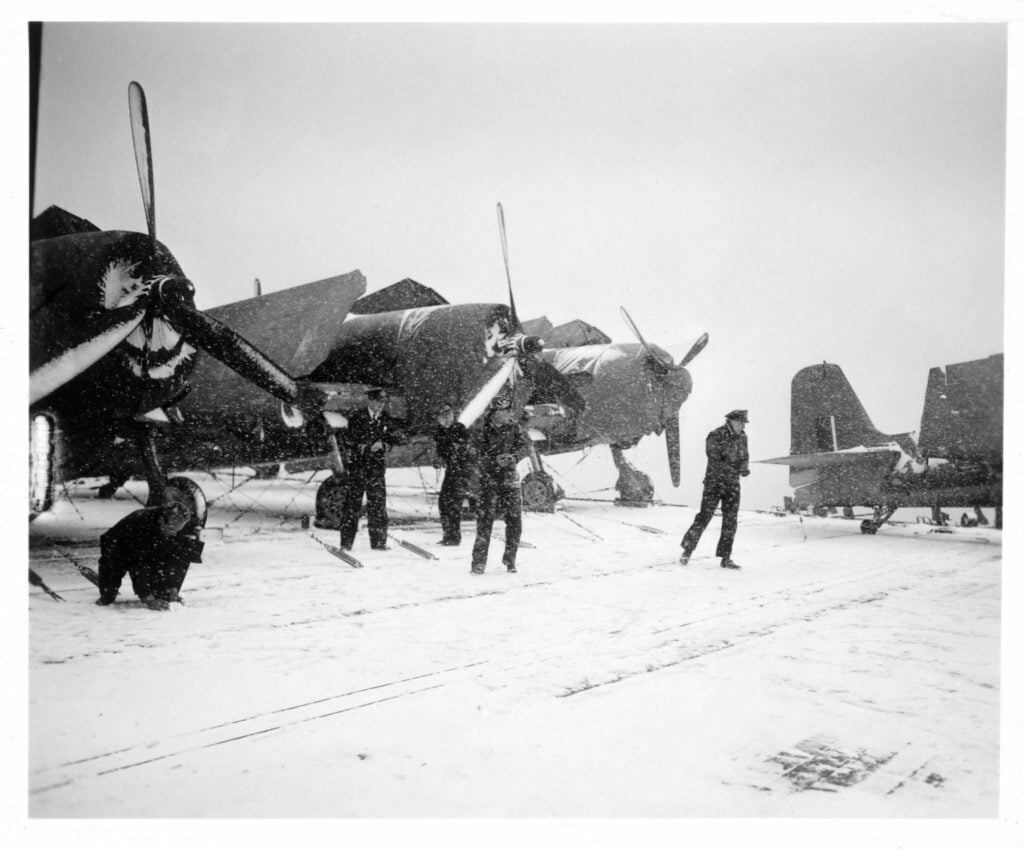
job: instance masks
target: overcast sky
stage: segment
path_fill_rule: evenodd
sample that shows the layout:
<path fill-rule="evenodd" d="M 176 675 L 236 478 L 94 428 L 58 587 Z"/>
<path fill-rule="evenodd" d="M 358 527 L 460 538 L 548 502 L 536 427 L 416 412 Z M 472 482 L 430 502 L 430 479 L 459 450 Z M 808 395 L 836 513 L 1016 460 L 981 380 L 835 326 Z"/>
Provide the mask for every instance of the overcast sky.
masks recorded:
<path fill-rule="evenodd" d="M 1002 352 L 1007 29 L 1000 23 L 846 25 L 46 24 L 43 45 L 36 211 L 56 203 L 106 229 L 146 230 L 130 140 L 126 89 L 133 78 L 146 88 L 154 146 L 157 230 L 195 284 L 200 308 L 248 297 L 257 276 L 267 292 L 360 268 L 371 291 L 410 276 L 456 302 L 505 300 L 505 281 L 494 204 L 504 203 L 516 304 L 522 317 L 585 318 L 619 341 L 633 340 L 618 311 L 625 304 L 648 339 L 680 354 L 705 329 L 711 342 L 691 366 L 694 393 L 683 409 L 684 489 L 672 494 L 658 441 L 640 451 L 664 497 L 699 498 L 704 434 L 735 406 L 750 409 L 749 438 L 754 459 L 789 453 L 789 381 L 800 367 L 825 360 L 841 364 L 880 430 L 917 429 L 929 368 Z M 745 485 L 748 505 L 767 506 L 787 491 L 785 470 L 757 466 Z"/>

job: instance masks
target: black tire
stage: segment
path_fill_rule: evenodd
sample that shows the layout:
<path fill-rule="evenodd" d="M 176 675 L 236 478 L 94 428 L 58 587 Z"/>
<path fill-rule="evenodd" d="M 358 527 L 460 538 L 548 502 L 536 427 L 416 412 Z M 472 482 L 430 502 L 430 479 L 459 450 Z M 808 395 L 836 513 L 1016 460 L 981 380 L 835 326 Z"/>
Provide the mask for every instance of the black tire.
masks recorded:
<path fill-rule="evenodd" d="M 315 527 L 336 530 L 340 530 L 343 503 L 345 491 L 345 473 L 334 473 L 320 484 L 317 490 L 315 505 Z"/>
<path fill-rule="evenodd" d="M 189 478 L 181 477 L 172 477 L 167 480 L 163 492 L 163 501 L 171 499 L 180 501 L 191 511 L 193 518 L 184 530 L 191 532 L 205 527 L 208 514 L 208 504 L 203 491 L 199 485 Z"/>
<path fill-rule="evenodd" d="M 865 519 L 861 522 L 860 529 L 861 533 L 873 535 L 877 533 L 878 527 L 873 521 Z"/>
<path fill-rule="evenodd" d="M 543 472 L 530 472 L 523 480 L 521 486 L 523 509 L 534 512 L 554 512 L 555 503 L 557 498 L 555 485 L 551 477 Z"/>

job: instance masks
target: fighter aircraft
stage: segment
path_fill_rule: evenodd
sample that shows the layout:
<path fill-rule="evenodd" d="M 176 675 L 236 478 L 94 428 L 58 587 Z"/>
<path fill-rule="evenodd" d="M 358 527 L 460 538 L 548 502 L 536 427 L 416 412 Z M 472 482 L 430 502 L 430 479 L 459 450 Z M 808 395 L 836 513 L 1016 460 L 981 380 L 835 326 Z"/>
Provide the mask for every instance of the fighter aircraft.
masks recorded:
<path fill-rule="evenodd" d="M 321 314 L 315 290 L 308 297 L 303 293 L 315 283 L 211 309 L 207 314 L 274 354 L 284 339 L 299 343 L 289 363 L 308 385 L 328 398 L 313 416 L 250 386 L 217 362 L 203 361 L 192 375 L 193 391 L 178 404 L 179 415 L 152 428 L 153 446 L 163 468 L 174 470 L 202 470 L 239 465 L 268 470 L 285 463 L 289 469 L 331 469 L 335 474 L 320 483 L 317 498 L 319 523 L 326 527 L 337 521 L 344 478 L 344 464 L 336 433 L 347 425 L 346 414 L 366 404 L 366 390 L 379 387 L 389 390 L 388 411 L 405 421 L 409 444 L 390 453 L 389 466 L 428 464 L 432 457 L 429 437 L 439 408 L 446 403 L 461 411 L 459 419 L 470 427 L 499 392 L 509 393 L 517 409 L 539 398 L 556 398 L 558 414 L 582 409 L 583 401 L 553 367 L 536 358 L 544 342 L 521 331 L 511 306 L 495 303 L 450 305 L 434 291 L 408 278 L 355 301 L 350 314 L 329 320 Z M 108 443 L 87 474 L 112 476 L 107 492 L 141 469 L 130 452 L 117 457 L 117 449 Z M 163 471 L 153 461 L 144 470 L 152 487 L 160 481 Z"/>
<path fill-rule="evenodd" d="M 627 311 L 619 309 L 638 341 L 634 343 L 614 343 L 598 329 L 580 319 L 552 328 L 546 318 L 524 323 L 526 329 L 545 328 L 546 349 L 541 355 L 578 389 L 585 404 L 580 414 L 530 422 L 546 438 L 536 443 L 539 455 L 550 455 L 575 451 L 601 444 L 609 444 L 619 476 L 616 485 L 620 503 L 643 503 L 652 501 L 654 489 L 649 477 L 626 461 L 623 451 L 636 445 L 646 435 L 664 433 L 673 486 L 680 484 L 679 410 L 692 391 L 692 379 L 686 367 L 708 343 L 708 334 L 703 333 L 677 365 L 667 351 L 646 341 Z M 541 457 L 531 457 L 534 471 L 523 480 L 524 505 L 531 509 L 548 509 L 560 495 L 549 475 L 543 472 Z"/>
<path fill-rule="evenodd" d="M 338 522 L 344 479 L 344 463 L 336 432 L 347 425 L 345 413 L 366 404 L 366 390 L 382 386 L 390 392 L 389 412 L 405 420 L 409 444 L 389 454 L 389 465 L 406 466 L 430 462 L 429 434 L 443 403 L 460 410 L 459 420 L 469 428 L 499 392 L 509 394 L 516 408 L 545 406 L 549 416 L 578 415 L 584 404 L 578 392 L 555 368 L 538 358 L 544 340 L 522 332 L 509 279 L 509 303 L 450 304 L 434 291 L 408 278 L 357 300 L 348 315 L 330 325 L 307 298 L 285 316 L 284 305 L 298 303 L 302 288 L 256 297 L 211 310 L 207 313 L 273 353 L 280 338 L 300 337 L 313 321 L 317 357 L 292 364 L 309 386 L 329 396 L 320 415 L 309 416 L 244 385 L 238 377 L 214 362 L 198 366 L 192 393 L 179 404 L 180 416 L 153 431 L 154 447 L 145 471 L 152 487 L 163 479 L 154 457 L 158 453 L 165 468 L 197 470 L 241 464 L 267 470 L 285 462 L 292 469 L 330 469 L 335 473 L 320 484 L 317 495 L 318 523 L 330 527 Z M 93 473 L 112 475 L 104 494 L 108 494 L 138 468 L 131 455 L 118 458 L 108 444 L 105 457 L 94 464 Z M 504 227 L 499 204 L 499 218 L 504 246 Z"/>
<path fill-rule="evenodd" d="M 861 531 L 872 535 L 901 507 L 932 507 L 934 521 L 943 522 L 942 507 L 971 507 L 983 521 L 980 506 L 995 506 L 997 528 L 1002 526 L 1002 448 L 1003 354 L 998 354 L 982 359 L 930 369 L 918 439 L 912 433 L 884 434 L 875 428 L 839 365 L 824 363 L 804 368 L 793 377 L 791 400 L 791 455 L 759 461 L 789 466 L 793 509 L 811 509 L 820 513 L 839 506 L 851 517 L 854 504 L 876 508 L 874 517 L 861 522 Z"/>
<path fill-rule="evenodd" d="M 167 247 L 156 238 L 153 162 L 148 112 L 143 88 L 134 81 L 129 87 L 129 108 L 136 161 L 148 232 L 100 231 L 93 223 L 51 206 L 31 223 L 30 330 L 30 515 L 49 508 L 56 482 L 86 473 L 98 455 L 117 444 L 133 442 L 146 460 L 155 461 L 155 449 L 147 421 L 169 417 L 189 390 L 188 378 L 202 349 L 283 402 L 314 415 L 326 397 L 322 391 L 296 381 L 282 367 L 220 321 L 195 309 L 193 286 Z M 361 274 L 347 279 L 322 282 L 317 306 L 326 313 L 345 312 L 362 290 Z M 281 354 L 297 354 L 294 342 L 279 349 Z M 156 487 L 150 499 L 160 497 Z"/>

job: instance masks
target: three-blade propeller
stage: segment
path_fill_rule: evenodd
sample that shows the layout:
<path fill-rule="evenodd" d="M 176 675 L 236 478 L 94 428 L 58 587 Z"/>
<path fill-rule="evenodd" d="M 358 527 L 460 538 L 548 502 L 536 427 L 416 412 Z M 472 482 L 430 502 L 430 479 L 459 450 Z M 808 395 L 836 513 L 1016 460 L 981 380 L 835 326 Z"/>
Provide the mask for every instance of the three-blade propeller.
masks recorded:
<path fill-rule="evenodd" d="M 707 333 L 702 334 L 676 366 L 672 363 L 671 358 L 652 347 L 644 338 L 639 329 L 625 308 L 620 306 L 621 313 L 640 344 L 653 380 L 662 384 L 660 394 L 664 395 L 661 424 L 665 431 L 667 453 L 671 479 L 674 486 L 679 487 L 681 476 L 679 408 L 685 395 L 680 396 L 681 384 L 688 381 L 684 369 L 707 345 L 709 338 Z"/>
<path fill-rule="evenodd" d="M 163 318 L 191 344 L 203 349 L 253 383 L 283 401 L 311 408 L 321 405 L 326 396 L 319 390 L 297 382 L 269 358 L 224 324 L 197 310 L 193 301 L 194 287 L 185 277 L 166 273 L 174 263 L 156 239 L 154 179 L 151 135 L 145 94 L 140 84 L 133 81 L 129 87 L 129 108 L 134 152 L 150 241 L 148 261 L 140 264 L 144 272 L 148 264 L 150 279 L 138 281 L 137 290 L 124 305 L 108 303 L 107 316 L 85 329 L 86 338 L 71 342 L 47 357 L 30 375 L 30 404 L 34 404 L 88 368 L 126 339 L 147 319 Z M 87 233 L 78 237 L 84 239 L 92 235 Z"/>
<path fill-rule="evenodd" d="M 502 205 L 499 201 L 497 205 L 497 220 L 508 289 L 509 308 L 513 333 L 519 337 L 516 343 L 516 356 L 506 360 L 481 389 L 467 404 L 457 419 L 469 428 L 486 410 L 496 396 L 502 392 L 507 384 L 515 382 L 517 370 L 536 386 L 544 386 L 546 391 L 556 394 L 570 408 L 580 409 L 583 405 L 583 399 L 569 381 L 550 364 L 535 357 L 544 347 L 543 340 L 535 336 L 524 336 L 521 323 L 517 312 L 511 280 L 506 224 Z"/>

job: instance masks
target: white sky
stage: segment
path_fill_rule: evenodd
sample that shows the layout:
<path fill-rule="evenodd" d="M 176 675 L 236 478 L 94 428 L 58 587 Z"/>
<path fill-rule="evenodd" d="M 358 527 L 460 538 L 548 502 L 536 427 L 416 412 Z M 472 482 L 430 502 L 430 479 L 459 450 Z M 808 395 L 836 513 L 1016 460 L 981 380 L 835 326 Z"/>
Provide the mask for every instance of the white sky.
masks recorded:
<path fill-rule="evenodd" d="M 248 297 L 255 276 L 271 291 L 359 268 L 372 291 L 409 275 L 455 301 L 504 301 L 505 281 L 495 217 L 496 201 L 504 204 L 517 305 L 523 318 L 545 314 L 555 323 L 582 317 L 621 342 L 632 339 L 617 310 L 625 304 L 648 339 L 680 353 L 705 329 L 712 341 L 691 367 L 695 391 L 683 411 L 684 479 L 701 477 L 703 435 L 733 407 L 749 408 L 752 457 L 778 456 L 789 450 L 789 382 L 799 368 L 825 359 L 842 365 L 879 429 L 898 431 L 918 428 L 928 368 L 1002 352 L 1007 28 L 1000 24 L 247 24 L 47 24 L 44 34 L 36 210 L 54 202 L 108 229 L 145 229 L 131 149 L 126 91 L 133 78 L 146 88 L 153 136 L 158 233 L 197 286 L 200 308 Z M 760 466 L 747 485 L 748 503 L 778 503 L 786 485 L 786 470 Z"/>

